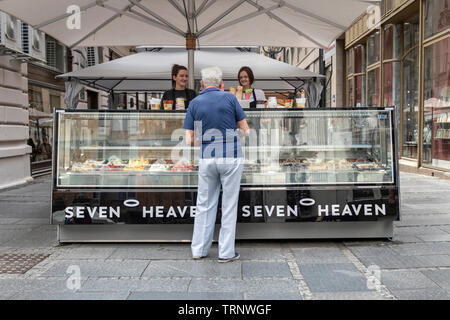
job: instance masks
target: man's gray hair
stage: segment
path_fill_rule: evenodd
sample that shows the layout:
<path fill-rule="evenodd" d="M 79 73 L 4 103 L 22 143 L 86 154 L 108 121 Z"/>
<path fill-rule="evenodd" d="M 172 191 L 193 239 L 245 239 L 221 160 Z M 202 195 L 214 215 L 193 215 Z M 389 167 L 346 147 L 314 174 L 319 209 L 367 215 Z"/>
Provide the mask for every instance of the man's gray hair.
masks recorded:
<path fill-rule="evenodd" d="M 220 68 L 218 67 L 208 67 L 210 68 L 205 68 L 201 70 L 202 79 L 204 86 L 219 86 L 222 80 L 222 72 Z"/>

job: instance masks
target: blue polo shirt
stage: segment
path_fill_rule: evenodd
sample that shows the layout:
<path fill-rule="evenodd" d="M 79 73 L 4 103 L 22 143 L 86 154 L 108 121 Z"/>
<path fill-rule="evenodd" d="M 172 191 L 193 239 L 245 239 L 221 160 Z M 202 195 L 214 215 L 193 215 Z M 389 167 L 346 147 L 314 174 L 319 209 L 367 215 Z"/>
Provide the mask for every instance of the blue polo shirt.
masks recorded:
<path fill-rule="evenodd" d="M 191 101 L 188 109 L 186 115 L 183 128 L 194 131 L 197 136 L 200 132 L 201 127 L 202 143 L 202 158 L 232 158 L 243 157 L 242 150 L 238 134 L 236 133 L 237 126 L 236 122 L 243 120 L 246 116 L 236 97 L 228 92 L 224 92 L 214 87 L 203 90 L 196 98 Z"/>

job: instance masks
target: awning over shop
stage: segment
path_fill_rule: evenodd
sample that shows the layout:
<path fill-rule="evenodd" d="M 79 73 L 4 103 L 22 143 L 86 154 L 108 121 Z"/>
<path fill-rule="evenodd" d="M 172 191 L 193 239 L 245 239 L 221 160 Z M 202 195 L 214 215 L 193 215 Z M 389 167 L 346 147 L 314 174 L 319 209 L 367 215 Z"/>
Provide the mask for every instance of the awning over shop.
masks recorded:
<path fill-rule="evenodd" d="M 59 76 L 60 78 L 77 79 L 82 83 L 95 88 L 106 91 L 122 92 L 163 91 L 171 88 L 171 69 L 173 64 L 187 65 L 188 56 L 186 51 L 182 48 L 164 48 L 157 52 L 142 52 Z M 249 66 L 253 70 L 255 77 L 254 87 L 266 90 L 291 90 L 302 85 L 305 81 L 323 77 L 323 76 L 267 57 L 254 52 L 243 52 L 235 48 L 208 48 L 194 51 L 196 61 L 194 73 L 196 80 L 201 80 L 200 72 L 203 67 L 218 66 L 223 70 L 223 77 L 226 87 L 238 85 L 237 76 L 239 69 L 243 66 Z"/>

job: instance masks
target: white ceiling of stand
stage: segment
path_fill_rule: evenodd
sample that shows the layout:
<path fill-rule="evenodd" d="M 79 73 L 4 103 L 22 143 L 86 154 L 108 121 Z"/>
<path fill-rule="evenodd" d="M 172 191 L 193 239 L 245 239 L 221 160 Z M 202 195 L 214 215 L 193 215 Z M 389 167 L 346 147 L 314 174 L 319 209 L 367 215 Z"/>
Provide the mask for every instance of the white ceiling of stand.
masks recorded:
<path fill-rule="evenodd" d="M 141 45 L 158 46 L 174 46 L 185 45 L 185 35 L 190 31 L 197 34 L 200 46 L 253 46 L 326 47 L 341 34 L 372 4 L 379 1 L 358 0 L 184 0 L 47 0 L 0 0 L 0 9 L 45 32 L 68 46 L 133 46 Z M 82 9 L 80 30 L 71 30 L 66 27 L 68 6 L 77 5 Z M 194 1 L 196 22 L 189 30 L 184 3 L 188 6 L 188 1 Z"/>
<path fill-rule="evenodd" d="M 99 89 L 121 91 L 132 90 L 136 91 L 157 90 L 165 90 L 171 88 L 170 73 L 173 64 L 187 65 L 188 56 L 186 50 L 182 48 L 165 48 L 158 52 L 142 52 L 62 75 L 57 76 L 63 78 L 77 78 L 83 82 Z M 196 79 L 201 79 L 200 69 L 211 66 L 219 66 L 223 72 L 223 78 L 227 88 L 231 85 L 237 86 L 237 74 L 241 66 L 251 66 L 256 79 L 255 86 L 265 90 L 279 90 L 292 89 L 294 87 L 282 79 L 286 79 L 292 83 L 298 83 L 298 79 L 318 78 L 323 76 L 264 56 L 254 52 L 241 52 L 235 48 L 206 48 L 195 51 L 195 67 L 194 74 Z"/>

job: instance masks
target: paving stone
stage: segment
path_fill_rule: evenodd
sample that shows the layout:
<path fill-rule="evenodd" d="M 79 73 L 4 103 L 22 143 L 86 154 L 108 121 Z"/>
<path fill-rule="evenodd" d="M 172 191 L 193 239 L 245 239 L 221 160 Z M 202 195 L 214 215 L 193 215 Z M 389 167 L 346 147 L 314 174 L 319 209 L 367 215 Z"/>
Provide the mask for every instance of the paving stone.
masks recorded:
<path fill-rule="evenodd" d="M 121 293 L 115 292 L 107 292 L 91 293 L 69 292 L 34 292 L 20 293 L 13 296 L 12 300 L 75 300 L 73 301 L 80 300 L 126 300 L 130 292 L 126 291 Z"/>
<path fill-rule="evenodd" d="M 439 228 L 445 232 L 450 234 L 450 225 L 443 225 L 439 226 Z"/>
<path fill-rule="evenodd" d="M 221 292 L 131 292 L 130 297 L 129 295 L 128 300 L 243 300 L 243 293 Z"/>
<path fill-rule="evenodd" d="M 22 224 L 29 225 L 27 224 L 35 225 L 33 224 L 42 225 L 49 225 L 50 223 L 50 219 L 48 218 L 25 218 L 16 223 L 20 225 Z"/>
<path fill-rule="evenodd" d="M 19 238 L 25 235 L 31 231 L 33 229 L 29 228 L 27 229 L 15 229 L 1 230 L 0 235 L 0 244 L 4 246 L 10 246 L 5 244 L 11 241 L 11 240 Z"/>
<path fill-rule="evenodd" d="M 29 232 L 33 230 L 33 228 L 37 228 L 39 226 L 37 225 L 31 225 L 21 224 L 23 225 L 15 224 L 0 224 L 0 232 L 2 232 L 4 230 L 23 230 L 27 232 Z"/>
<path fill-rule="evenodd" d="M 269 248 L 273 249 L 274 248 L 281 249 L 281 245 L 280 241 L 266 240 L 262 239 L 264 240 L 237 240 L 235 244 L 236 249 L 237 248 Z"/>
<path fill-rule="evenodd" d="M 417 289 L 434 288 L 438 288 L 438 286 L 432 281 L 419 271 L 386 271 L 382 270 L 380 277 L 381 282 L 385 285 L 391 290 Z"/>
<path fill-rule="evenodd" d="M 44 279 L 40 278 L 41 279 L 0 279 L 0 287 L 3 293 L 33 292 L 49 292 L 47 293 L 56 292 L 73 292 L 73 290 L 69 289 L 67 285 L 67 279 L 63 278 Z M 86 280 L 82 279 L 81 278 L 81 287 Z"/>
<path fill-rule="evenodd" d="M 283 260 L 285 259 L 282 253 L 281 248 L 258 248 L 242 247 L 240 248 L 236 248 L 238 252 L 240 255 L 240 259 L 243 260 Z"/>
<path fill-rule="evenodd" d="M 151 259 L 152 260 L 183 259 L 181 260 L 191 259 L 192 255 L 191 251 L 189 247 L 181 249 L 175 249 L 169 250 L 166 248 L 157 247 L 153 248 L 138 248 L 134 249 L 124 248 L 120 248 L 114 251 L 108 259 L 126 259 L 147 260 Z"/>
<path fill-rule="evenodd" d="M 447 292 L 441 289 L 419 289 L 421 290 L 415 289 L 417 290 L 397 290 L 391 291 L 397 299 L 404 300 L 450 300 L 450 293 Z"/>
<path fill-rule="evenodd" d="M 391 245 L 390 248 L 394 251 L 400 255 L 406 256 L 423 255 L 433 255 L 446 254 L 450 254 L 450 242 L 433 242 L 431 243 L 412 243 L 396 245 Z"/>
<path fill-rule="evenodd" d="M 292 278 L 292 274 L 291 274 L 289 266 L 286 262 L 266 262 L 246 261 L 242 261 L 242 267 L 243 277 L 246 278 L 261 277 L 288 278 Z"/>
<path fill-rule="evenodd" d="M 418 235 L 417 237 L 421 239 L 426 242 L 437 242 L 450 241 L 450 234 L 438 234 L 434 235 Z"/>
<path fill-rule="evenodd" d="M 395 235 L 394 233 L 393 242 L 394 243 L 400 244 L 405 243 L 414 243 L 423 242 L 423 240 L 415 236 L 405 235 Z"/>
<path fill-rule="evenodd" d="M 340 249 L 331 247 L 332 248 L 312 248 L 296 249 L 292 249 L 293 254 L 296 260 L 299 265 L 304 264 L 318 264 L 322 263 L 326 264 L 335 263 L 347 263 L 351 262 L 348 259 Z"/>
<path fill-rule="evenodd" d="M 395 254 L 388 246 L 384 245 L 382 246 L 349 246 L 348 249 L 350 249 L 355 256 L 359 257 L 367 257 L 383 255 L 388 254 Z"/>
<path fill-rule="evenodd" d="M 315 241 L 309 240 L 299 240 L 295 241 L 288 241 L 283 244 L 288 247 L 293 249 L 314 248 L 328 248 L 333 247 L 337 248 L 337 245 L 341 242 L 337 241 L 333 241 L 335 242 L 330 241 L 320 240 L 313 240 Z"/>
<path fill-rule="evenodd" d="M 445 235 L 446 233 L 437 227 L 433 226 L 425 226 L 423 227 L 401 227 L 395 228 L 394 233 L 394 234 L 399 235 L 408 235 L 412 236 L 423 235 Z"/>
<path fill-rule="evenodd" d="M 421 264 L 420 260 L 413 256 L 404 256 L 396 254 L 382 254 L 384 255 L 377 256 L 359 257 L 360 261 L 367 267 L 372 266 L 376 266 L 382 269 L 394 269 L 415 268 L 420 267 L 422 263 Z"/>
<path fill-rule="evenodd" d="M 428 255 L 424 256 L 413 256 L 416 261 L 418 261 L 416 267 L 420 267 L 424 268 L 429 267 L 450 267 L 450 255 Z"/>
<path fill-rule="evenodd" d="M 15 224 L 21 220 L 22 219 L 10 218 L 0 218 L 0 225 L 11 225 Z"/>
<path fill-rule="evenodd" d="M 84 259 L 106 259 L 112 254 L 115 249 L 113 248 L 87 248 L 82 247 L 69 249 L 64 248 L 63 250 L 58 251 L 57 255 L 53 258 L 61 260 Z"/>
<path fill-rule="evenodd" d="M 442 288 L 448 291 L 450 291 L 450 269 L 447 269 L 443 270 L 430 270 L 422 271 L 422 273 L 430 279 L 432 280 Z"/>
<path fill-rule="evenodd" d="M 313 299 L 316 300 L 388 300 L 382 295 L 376 291 L 359 291 L 355 292 L 327 292 L 313 293 Z"/>
<path fill-rule="evenodd" d="M 246 293 L 245 296 L 245 300 L 301 300 L 303 299 L 300 293 L 292 292 L 284 293 L 286 292 L 273 292 L 269 293 L 262 294 L 258 293 Z"/>
<path fill-rule="evenodd" d="M 59 260 L 51 268 L 42 274 L 42 276 L 53 277 L 63 277 L 68 276 L 67 272 L 68 266 L 79 266 L 82 277 L 137 277 L 141 276 L 150 261 L 104 261 L 82 260 Z"/>
<path fill-rule="evenodd" d="M 192 260 L 188 261 L 151 261 L 144 273 L 142 277 L 179 277 L 202 278 L 241 278 L 241 262 L 239 261 L 227 264 L 221 264 L 214 260 L 201 260 L 199 261 Z"/>
<path fill-rule="evenodd" d="M 255 279 L 233 280 L 235 279 L 225 280 L 201 280 L 193 279 L 189 287 L 189 292 L 235 292 L 258 293 L 285 292 L 298 292 L 297 287 L 294 281 L 280 279 L 276 280 L 268 279 L 261 280 Z"/>
<path fill-rule="evenodd" d="M 347 263 L 342 263 L 340 264 L 308 264 L 300 265 L 300 271 L 309 287 L 312 292 L 331 292 L 354 291 L 368 291 L 367 280 L 356 268 L 353 264 Z"/>
<path fill-rule="evenodd" d="M 120 292 L 129 291 L 158 292 L 187 292 L 190 280 L 188 279 L 88 279 L 83 284 L 80 290 L 82 292 Z"/>

